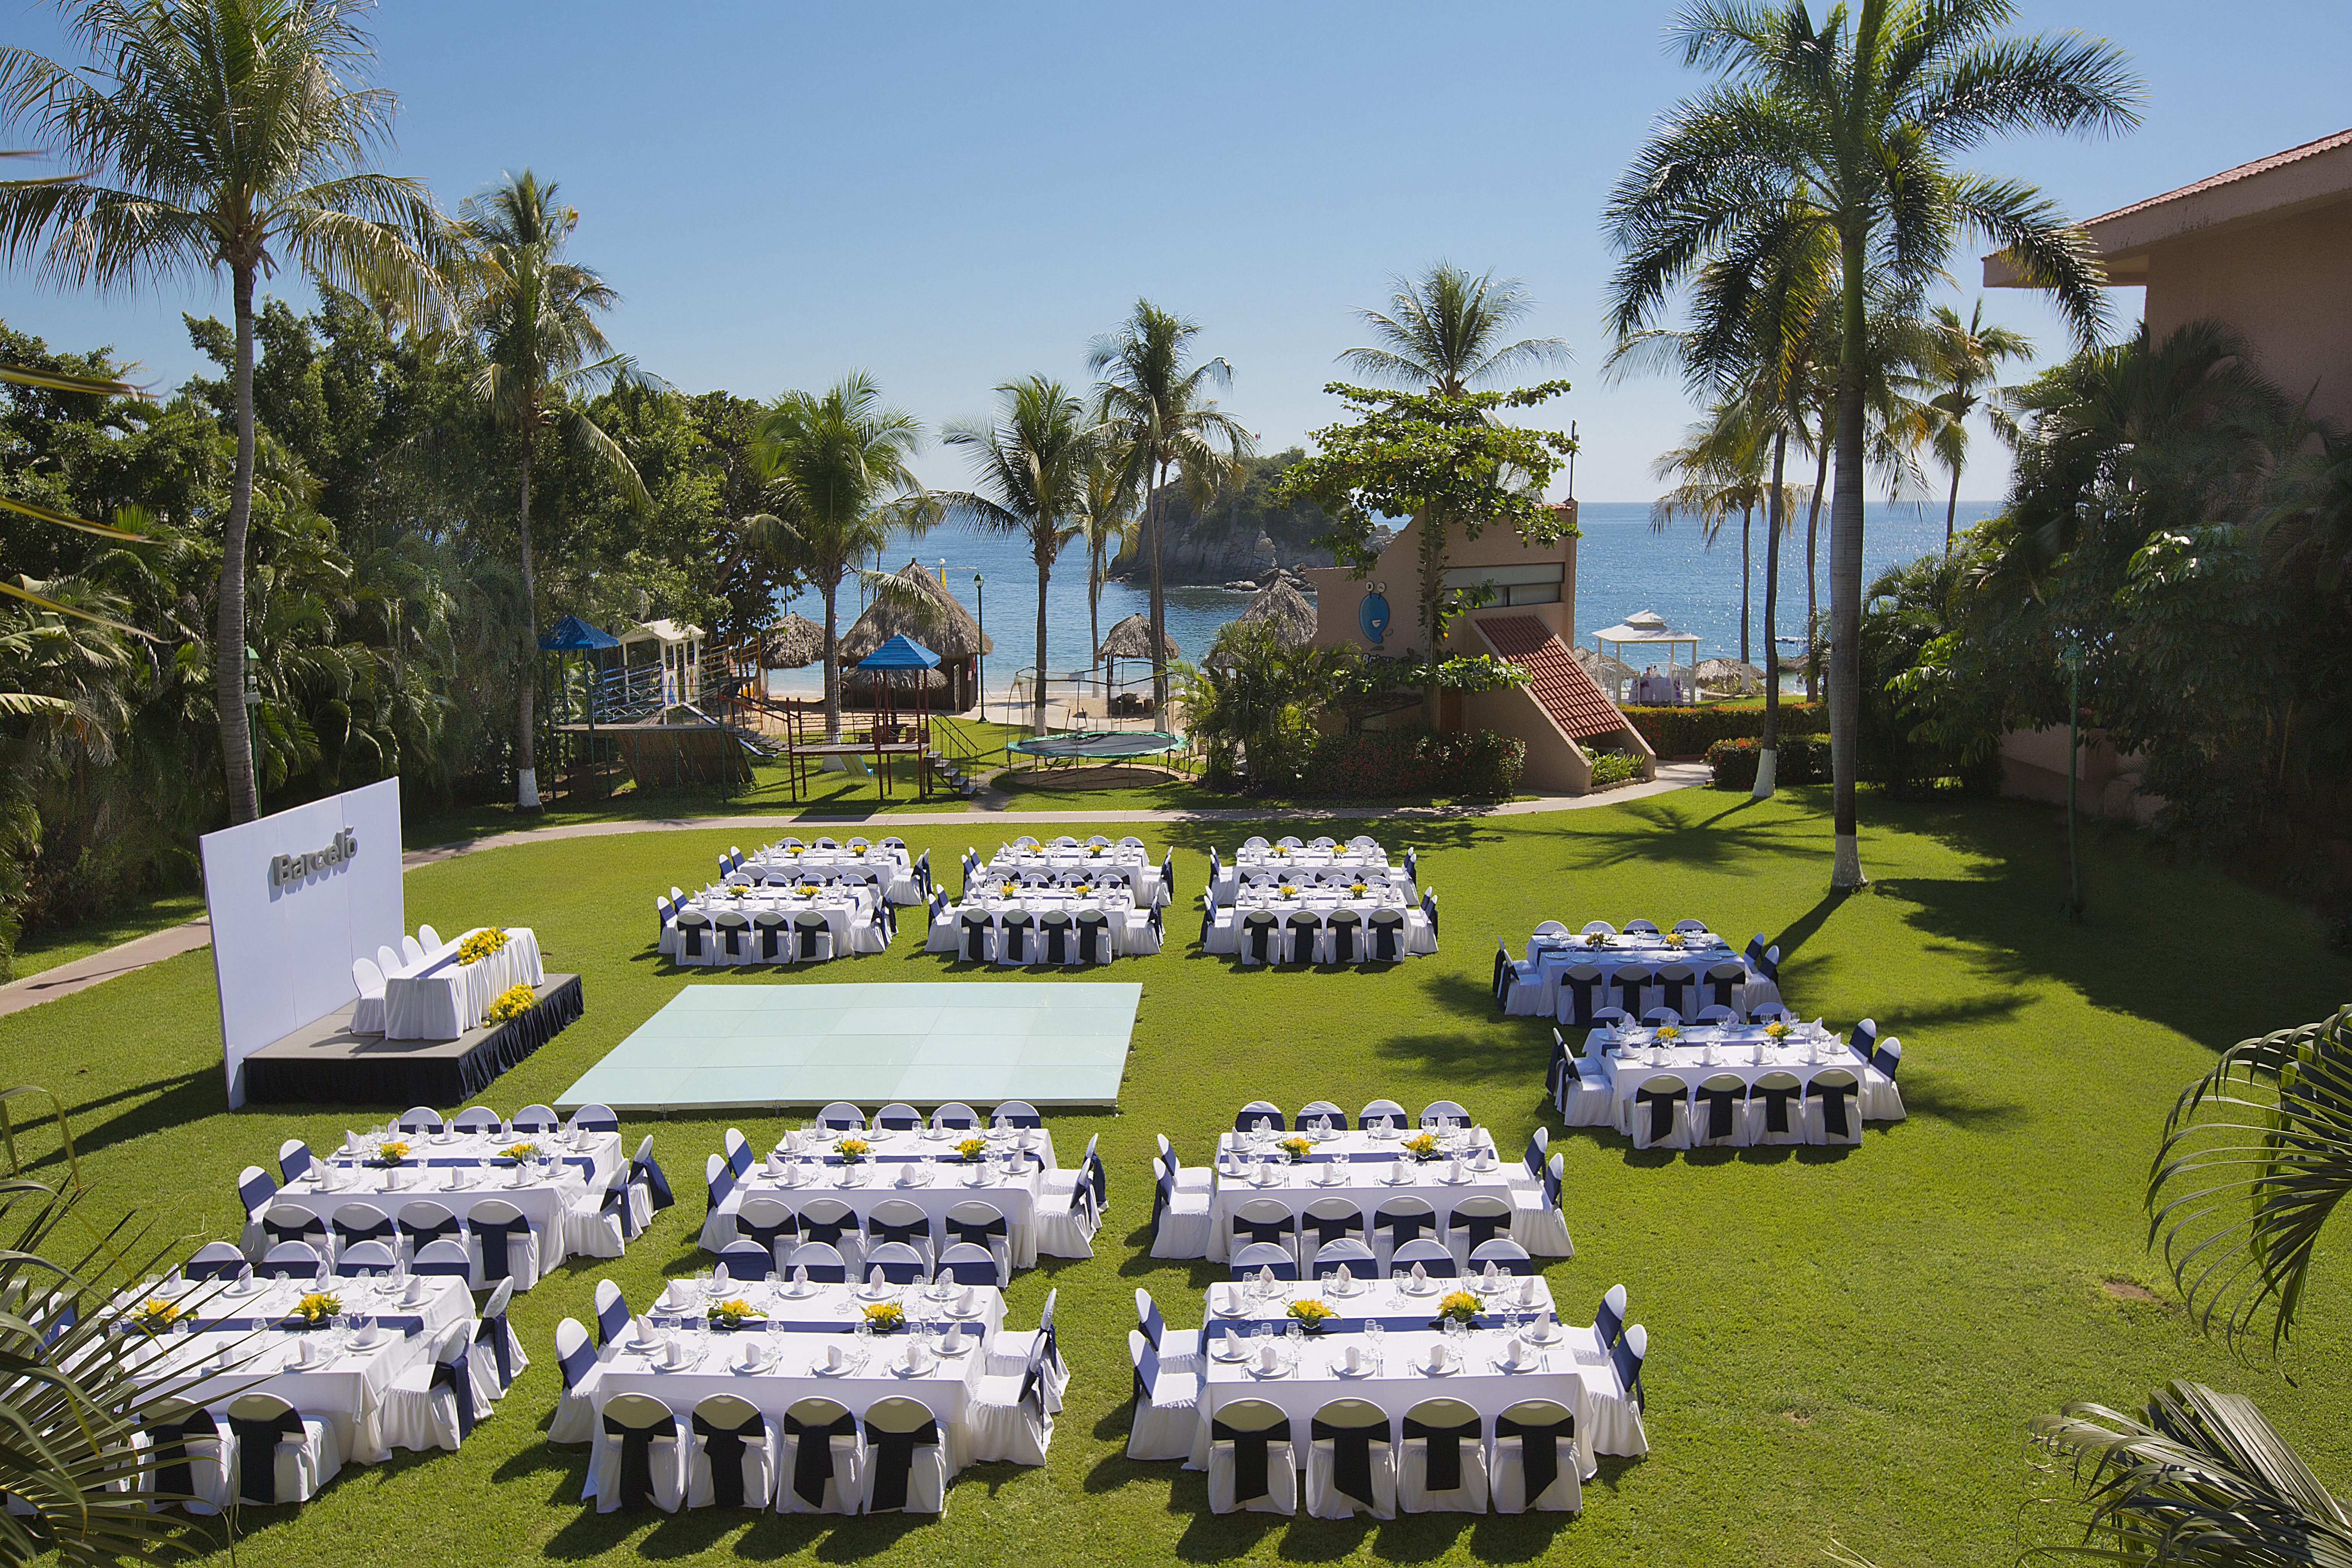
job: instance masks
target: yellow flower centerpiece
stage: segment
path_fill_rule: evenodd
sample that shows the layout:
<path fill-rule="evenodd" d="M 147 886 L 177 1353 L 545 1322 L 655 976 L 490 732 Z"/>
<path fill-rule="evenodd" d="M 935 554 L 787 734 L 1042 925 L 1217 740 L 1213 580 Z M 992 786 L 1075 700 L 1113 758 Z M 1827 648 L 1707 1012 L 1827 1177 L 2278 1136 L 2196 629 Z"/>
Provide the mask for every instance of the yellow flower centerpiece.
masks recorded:
<path fill-rule="evenodd" d="M 1288 1316 L 1301 1324 L 1307 1333 L 1318 1333 L 1326 1321 L 1337 1316 L 1336 1310 L 1318 1299 L 1304 1299 L 1291 1302 L 1287 1310 Z"/>
<path fill-rule="evenodd" d="M 815 884 L 803 884 L 797 889 L 798 895 L 803 898 L 814 898 L 819 890 Z"/>
<path fill-rule="evenodd" d="M 388 1140 L 378 1143 L 367 1163 L 382 1168 L 391 1168 L 399 1165 L 410 1152 L 411 1145 L 404 1141 Z"/>
<path fill-rule="evenodd" d="M 1438 1152 L 1438 1140 L 1433 1132 L 1420 1132 L 1403 1140 L 1402 1146 L 1406 1152 L 1418 1161 L 1427 1161 L 1435 1157 Z"/>
<path fill-rule="evenodd" d="M 340 1296 L 329 1291 L 313 1291 L 303 1294 L 293 1310 L 293 1315 L 301 1320 L 306 1327 L 315 1328 L 325 1327 L 343 1310 Z"/>
<path fill-rule="evenodd" d="M 964 1162 L 977 1163 L 984 1158 L 988 1147 L 986 1137 L 973 1136 L 959 1141 L 954 1146 L 956 1152 Z"/>
<path fill-rule="evenodd" d="M 1687 947 L 1688 940 L 1687 933 L 1674 931 L 1664 937 L 1664 944 L 1670 950 L 1682 950 Z"/>
<path fill-rule="evenodd" d="M 1002 896 L 1008 898 L 1015 897 L 1018 890 L 1018 884 L 1012 881 L 1003 882 L 1000 889 Z"/>
<path fill-rule="evenodd" d="M 518 1166 L 527 1163 L 538 1157 L 540 1151 L 536 1143 L 530 1141 L 520 1141 L 498 1152 L 498 1157 Z"/>
<path fill-rule="evenodd" d="M 1441 1321 L 1449 1319 L 1468 1325 L 1475 1325 L 1480 1310 L 1481 1304 L 1477 1297 L 1470 1291 L 1457 1289 L 1445 1295 L 1438 1305 L 1438 1316 Z"/>
<path fill-rule="evenodd" d="M 1360 899 L 1364 897 L 1368 891 L 1368 884 L 1361 882 L 1350 884 L 1349 890 L 1352 896 Z"/>
<path fill-rule="evenodd" d="M 467 966 L 501 952 L 509 942 L 505 931 L 496 928 L 487 928 L 469 934 L 459 944 L 457 956 L 460 966 Z"/>
<path fill-rule="evenodd" d="M 1583 940 L 1588 947 L 1596 950 L 1604 947 L 1607 942 L 1607 933 L 1596 931 L 1586 933 Z"/>
<path fill-rule="evenodd" d="M 147 1300 L 132 1313 L 130 1320 L 133 1326 L 152 1336 L 168 1331 L 173 1324 L 189 1314 L 187 1310 L 162 1298 L 154 1298 Z"/>
<path fill-rule="evenodd" d="M 1284 884 L 1277 889 L 1280 896 L 1286 899 L 1292 899 L 1297 897 L 1298 889 L 1295 885 Z"/>
<path fill-rule="evenodd" d="M 1776 1044 L 1785 1041 L 1792 1032 L 1790 1026 L 1785 1021 L 1775 1020 L 1767 1024 L 1764 1028 L 1764 1035 L 1771 1041 Z"/>
<path fill-rule="evenodd" d="M 1312 1145 L 1309 1140 L 1302 1136 L 1294 1135 L 1281 1141 L 1278 1146 L 1294 1161 L 1305 1160 L 1311 1151 Z"/>
<path fill-rule="evenodd" d="M 1662 1045 L 1672 1045 L 1681 1037 L 1681 1029 L 1673 1024 L 1660 1025 L 1655 1031 L 1655 1040 Z"/>
<path fill-rule="evenodd" d="M 494 999 L 486 1012 L 484 1021 L 486 1026 L 494 1026 L 517 1017 L 529 1011 L 536 1003 L 535 992 L 529 984 L 519 984 L 504 990 Z"/>
<path fill-rule="evenodd" d="M 838 1147 L 839 1153 L 845 1163 L 856 1163 L 862 1162 L 870 1152 L 871 1146 L 867 1140 L 853 1137 L 845 1137 L 840 1142 Z"/>
<path fill-rule="evenodd" d="M 1082 882 L 1074 886 L 1073 892 L 1076 895 L 1082 897 L 1088 895 L 1093 890 L 1090 884 Z"/>
<path fill-rule="evenodd" d="M 723 1331 L 738 1331 L 756 1316 L 748 1300 L 738 1298 L 717 1302 L 709 1308 L 707 1317 L 712 1328 Z"/>
<path fill-rule="evenodd" d="M 747 896 L 751 889 L 745 884 L 729 884 L 725 889 L 730 898 L 740 900 Z"/>
<path fill-rule="evenodd" d="M 887 1334 L 897 1331 L 904 1326 L 906 1320 L 903 1308 L 896 1301 L 867 1303 L 861 1309 L 864 1320 L 875 1333 Z"/>

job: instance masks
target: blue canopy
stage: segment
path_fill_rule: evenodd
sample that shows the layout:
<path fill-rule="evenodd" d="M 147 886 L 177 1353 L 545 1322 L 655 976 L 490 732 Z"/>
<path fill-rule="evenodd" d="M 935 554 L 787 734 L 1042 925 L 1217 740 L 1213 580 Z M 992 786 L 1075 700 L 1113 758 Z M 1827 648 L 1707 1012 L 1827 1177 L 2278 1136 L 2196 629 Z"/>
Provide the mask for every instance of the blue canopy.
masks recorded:
<path fill-rule="evenodd" d="M 572 616 L 567 616 L 550 631 L 540 638 L 538 646 L 541 651 L 582 651 L 618 647 L 618 639 Z"/>
<path fill-rule="evenodd" d="M 900 634 L 892 636 L 856 666 L 856 669 L 878 671 L 925 670 L 934 668 L 940 663 L 940 657 Z"/>

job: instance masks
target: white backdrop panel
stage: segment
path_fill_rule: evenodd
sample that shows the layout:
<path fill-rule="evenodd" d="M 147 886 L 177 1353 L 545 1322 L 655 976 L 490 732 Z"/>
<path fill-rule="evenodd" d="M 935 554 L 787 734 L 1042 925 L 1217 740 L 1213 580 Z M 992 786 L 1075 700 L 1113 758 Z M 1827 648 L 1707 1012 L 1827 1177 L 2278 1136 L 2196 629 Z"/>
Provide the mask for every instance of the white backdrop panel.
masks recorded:
<path fill-rule="evenodd" d="M 388 944 L 397 950 L 405 927 L 401 867 L 401 814 L 397 777 L 203 837 L 200 843 L 221 1012 L 229 1104 L 243 1104 L 241 1062 L 246 1056 L 354 1000 L 352 962 Z"/>

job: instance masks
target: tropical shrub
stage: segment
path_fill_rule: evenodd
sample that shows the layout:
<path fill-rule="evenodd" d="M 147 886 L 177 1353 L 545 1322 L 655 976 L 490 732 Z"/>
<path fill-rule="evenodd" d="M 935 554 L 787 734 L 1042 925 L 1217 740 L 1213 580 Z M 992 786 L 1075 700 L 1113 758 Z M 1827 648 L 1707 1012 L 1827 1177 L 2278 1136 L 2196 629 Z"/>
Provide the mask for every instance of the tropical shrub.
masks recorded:
<path fill-rule="evenodd" d="M 1777 750 L 1776 784 L 1783 785 L 1822 782 L 1830 776 L 1830 746 L 1826 735 L 1781 735 Z M 1717 742 L 1708 748 L 1705 757 L 1712 771 L 1714 786 L 1720 789 L 1752 790 L 1759 763 L 1760 740 L 1740 737 Z"/>
<path fill-rule="evenodd" d="M 1634 753 L 1627 752 L 1602 752 L 1591 758 L 1591 785 L 1596 789 L 1629 782 L 1638 774 L 1641 766 L 1640 760 Z"/>
<path fill-rule="evenodd" d="M 1760 708 L 1710 706 L 1635 706 L 1621 710 L 1626 721 L 1661 758 L 1701 756 L 1717 740 L 1761 736 L 1766 712 Z M 1815 733 L 1826 729 L 1827 704 L 1783 700 L 1779 708 L 1781 735 Z"/>
<path fill-rule="evenodd" d="M 1505 798 L 1516 791 L 1525 764 L 1525 742 L 1489 730 L 1450 733 L 1382 731 L 1320 736 L 1297 783 L 1300 794 L 1321 798 L 1368 799 L 1438 795 L 1474 799 Z"/>

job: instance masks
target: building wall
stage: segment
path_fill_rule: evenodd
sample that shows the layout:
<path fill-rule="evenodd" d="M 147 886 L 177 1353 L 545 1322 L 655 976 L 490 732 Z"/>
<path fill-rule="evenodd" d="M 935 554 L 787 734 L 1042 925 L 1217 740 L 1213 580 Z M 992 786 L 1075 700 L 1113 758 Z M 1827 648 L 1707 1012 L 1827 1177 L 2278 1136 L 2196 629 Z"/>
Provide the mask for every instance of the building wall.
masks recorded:
<path fill-rule="evenodd" d="M 2262 372 L 2297 402 L 2317 386 L 2311 405 L 2314 415 L 2352 424 L 2352 202 L 2338 203 L 2217 233 L 2191 231 L 2149 247 L 2146 314 L 2151 342 L 2158 342 L 2184 322 L 2209 316 L 2228 322 L 2247 337 L 2259 356 Z"/>
<path fill-rule="evenodd" d="M 1302 573 L 1315 586 L 1318 613 L 1317 647 L 1357 644 L 1373 649 L 1360 629 L 1359 610 L 1362 599 L 1378 585 L 1391 607 L 1389 626 L 1376 651 L 1392 657 L 1426 654 L 1420 624 L 1420 523 L 1410 522 L 1399 531 L 1370 571 L 1359 579 L 1345 567 L 1310 568 Z M 1528 547 L 1510 529 L 1489 529 L 1475 541 L 1454 540 L 1445 563 L 1449 571 L 1558 564 L 1563 569 L 1557 603 L 1509 605 L 1499 602 L 1488 607 L 1491 612 L 1537 616 L 1567 643 L 1574 643 L 1577 541 L 1572 535 L 1549 545 Z M 1484 653 L 1486 648 L 1469 631 L 1464 617 L 1450 626 L 1446 648 L 1458 653 Z M 1561 503 L 1573 522 L 1574 501 Z"/>

